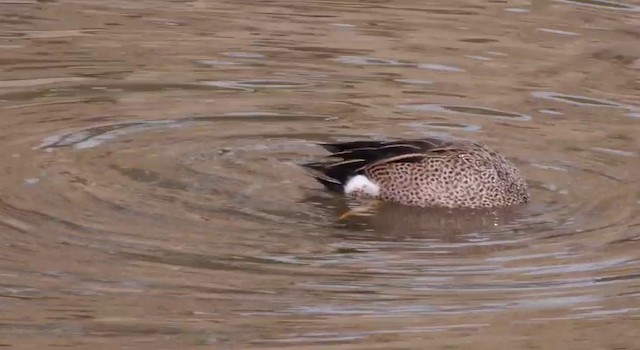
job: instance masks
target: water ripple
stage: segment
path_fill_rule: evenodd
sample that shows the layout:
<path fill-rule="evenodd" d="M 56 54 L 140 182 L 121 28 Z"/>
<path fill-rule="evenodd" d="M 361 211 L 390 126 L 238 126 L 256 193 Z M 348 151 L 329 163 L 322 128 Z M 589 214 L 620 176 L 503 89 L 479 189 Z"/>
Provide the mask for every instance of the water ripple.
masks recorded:
<path fill-rule="evenodd" d="M 439 64 L 425 63 L 423 64 L 419 64 L 418 67 L 423 69 L 439 71 L 444 72 L 465 72 L 465 70 L 461 68 L 453 66 Z"/>
<path fill-rule="evenodd" d="M 630 11 L 640 11 L 640 6 L 635 6 L 619 2 L 604 0 L 555 0 L 555 1 L 569 4 L 573 4 L 583 6 L 595 7 L 608 9 Z"/>
<path fill-rule="evenodd" d="M 538 91 L 530 93 L 532 96 L 538 98 L 551 100 L 582 106 L 612 107 L 619 108 L 630 108 L 630 106 L 625 105 L 615 102 L 607 100 L 591 98 L 583 96 L 562 94 L 555 92 Z"/>
<path fill-rule="evenodd" d="M 388 59 L 384 59 L 371 57 L 361 56 L 341 56 L 335 59 L 338 62 L 346 64 L 359 65 L 368 65 L 391 66 L 407 66 L 411 64 L 405 63 L 399 61 Z"/>
<path fill-rule="evenodd" d="M 487 108 L 471 106 L 453 105 L 431 104 L 425 104 L 416 103 L 412 104 L 406 104 L 398 105 L 399 108 L 414 111 L 435 112 L 470 115 L 501 119 L 518 120 L 527 121 L 532 119 L 529 115 L 520 114 L 498 110 Z"/>
<path fill-rule="evenodd" d="M 251 80 L 223 81 L 204 81 L 200 82 L 201 85 L 218 87 L 223 88 L 235 89 L 249 91 L 254 91 L 260 89 L 289 89 L 313 86 L 314 84 L 310 83 L 291 81 L 268 79 L 253 79 Z"/>

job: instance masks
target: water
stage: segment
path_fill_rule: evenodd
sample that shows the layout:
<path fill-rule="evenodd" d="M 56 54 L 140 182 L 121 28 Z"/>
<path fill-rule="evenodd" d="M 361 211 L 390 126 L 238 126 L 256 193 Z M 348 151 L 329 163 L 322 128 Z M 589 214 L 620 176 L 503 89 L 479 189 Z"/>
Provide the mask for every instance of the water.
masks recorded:
<path fill-rule="evenodd" d="M 637 82 L 640 67 L 638 3 L 602 1 L 471 2 L 375 1 L 25 1 L 0 3 L 0 235 L 0 345 L 27 348 L 54 346 L 70 348 L 359 349 L 554 349 L 558 348 L 637 349 L 640 314 L 640 167 L 640 96 Z M 515 160 L 532 186 L 532 204 L 504 211 L 456 212 L 383 206 L 374 215 L 337 219 L 352 204 L 326 193 L 296 165 L 325 154 L 314 142 L 438 135 L 481 140 Z"/>

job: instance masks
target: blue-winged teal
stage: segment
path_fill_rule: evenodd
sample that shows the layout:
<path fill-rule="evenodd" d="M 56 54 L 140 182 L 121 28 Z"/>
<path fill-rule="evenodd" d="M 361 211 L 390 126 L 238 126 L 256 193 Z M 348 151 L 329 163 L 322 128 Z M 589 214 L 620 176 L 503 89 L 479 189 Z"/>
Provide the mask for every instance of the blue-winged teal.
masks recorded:
<path fill-rule="evenodd" d="M 500 154 L 478 143 L 466 140 L 451 140 L 435 138 L 386 141 L 361 141 L 326 144 L 320 144 L 331 153 L 326 161 L 303 164 L 313 177 L 331 191 L 343 193 L 354 197 L 378 199 L 406 205 L 428 207 L 475 208 L 501 207 L 528 202 L 529 196 L 526 183 L 518 169 Z"/>

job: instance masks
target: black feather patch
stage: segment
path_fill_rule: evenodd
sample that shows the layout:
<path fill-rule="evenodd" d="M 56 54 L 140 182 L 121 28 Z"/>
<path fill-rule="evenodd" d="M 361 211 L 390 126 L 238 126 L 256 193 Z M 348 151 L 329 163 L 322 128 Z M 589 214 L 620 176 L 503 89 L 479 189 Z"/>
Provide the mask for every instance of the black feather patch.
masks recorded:
<path fill-rule="evenodd" d="M 334 143 L 325 143 L 320 145 L 328 151 L 332 153 L 342 152 L 342 151 L 359 148 L 377 148 L 384 144 L 384 142 L 378 141 L 352 141 L 354 142 Z"/>
<path fill-rule="evenodd" d="M 361 159 L 353 159 L 334 162 L 319 162 L 303 164 L 302 166 L 306 168 L 312 176 L 329 190 L 342 193 L 344 190 L 344 185 L 349 179 L 358 174 L 357 169 L 365 166 L 366 161 Z"/>
<path fill-rule="evenodd" d="M 373 163 L 386 158 L 390 158 L 405 154 L 420 152 L 420 148 L 410 145 L 401 144 L 399 145 L 387 145 L 376 148 L 369 147 L 363 148 L 358 148 L 346 150 L 332 154 L 331 157 L 338 157 L 346 160 L 349 159 L 363 159 L 369 163 Z"/>

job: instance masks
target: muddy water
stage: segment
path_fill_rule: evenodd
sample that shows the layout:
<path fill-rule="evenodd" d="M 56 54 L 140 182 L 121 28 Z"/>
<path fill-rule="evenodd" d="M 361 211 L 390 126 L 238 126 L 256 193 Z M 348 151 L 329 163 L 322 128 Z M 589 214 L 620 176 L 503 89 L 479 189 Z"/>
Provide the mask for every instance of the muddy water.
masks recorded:
<path fill-rule="evenodd" d="M 27 348 L 54 346 L 70 348 L 355 349 L 637 349 L 640 323 L 640 3 L 593 1 L 310 1 L 15 1 L 0 3 L 0 345 Z M 337 219 L 350 203 L 327 194 L 295 164 L 323 155 L 314 142 L 437 135 L 478 139 L 505 153 L 519 165 L 532 187 L 532 204 L 504 211 L 455 212 L 383 206 L 372 216 Z"/>

